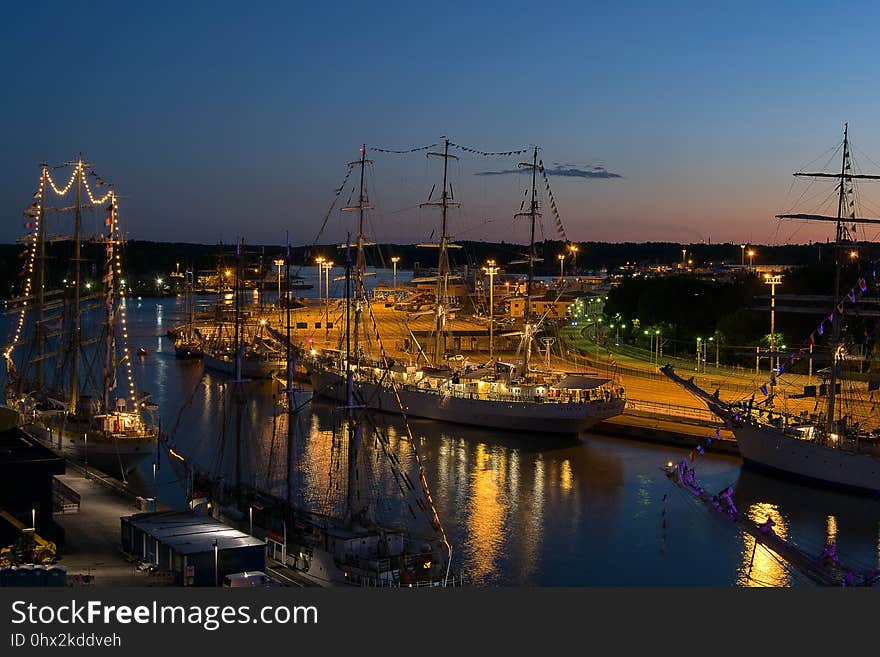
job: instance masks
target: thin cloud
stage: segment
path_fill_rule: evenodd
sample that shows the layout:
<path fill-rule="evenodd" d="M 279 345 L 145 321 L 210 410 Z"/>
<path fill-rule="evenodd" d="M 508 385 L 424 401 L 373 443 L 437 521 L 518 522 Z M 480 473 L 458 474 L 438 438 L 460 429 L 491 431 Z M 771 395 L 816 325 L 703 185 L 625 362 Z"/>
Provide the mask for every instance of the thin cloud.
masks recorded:
<path fill-rule="evenodd" d="M 589 179 L 606 179 L 623 178 L 622 175 L 609 171 L 601 166 L 593 166 L 579 167 L 568 165 L 562 165 L 558 164 L 553 168 L 545 168 L 545 171 L 548 176 L 554 176 Z M 528 173 L 529 168 L 522 168 L 520 169 L 507 169 L 477 172 L 473 175 L 486 176 L 491 176 Z"/>

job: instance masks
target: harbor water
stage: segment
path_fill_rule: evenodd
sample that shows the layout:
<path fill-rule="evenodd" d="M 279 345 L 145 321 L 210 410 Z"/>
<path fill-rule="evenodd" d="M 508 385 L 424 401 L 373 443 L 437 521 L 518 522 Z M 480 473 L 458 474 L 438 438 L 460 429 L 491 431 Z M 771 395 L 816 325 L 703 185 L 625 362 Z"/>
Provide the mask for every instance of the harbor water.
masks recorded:
<path fill-rule="evenodd" d="M 807 585 L 806 580 L 744 535 L 675 487 L 660 470 L 668 462 L 688 458 L 688 451 L 592 434 L 562 440 L 542 434 L 539 425 L 527 433 L 507 433 L 414 419 L 409 422 L 436 506 L 452 546 L 454 563 L 469 583 L 479 586 L 590 586 L 594 585 L 701 586 Z M 177 360 L 165 333 L 184 315 L 183 297 L 127 299 L 130 345 L 134 353 L 143 346 L 147 355 L 134 358 L 134 370 L 139 386 L 152 394 L 163 431 L 172 435 L 176 449 L 202 468 L 231 476 L 237 439 L 239 439 L 241 479 L 282 496 L 287 494 L 286 414 L 280 403 L 276 382 L 248 382 L 243 404 L 232 404 L 224 376 L 204 371 L 201 361 Z M 867 570 L 880 566 L 880 501 L 815 488 L 742 467 L 738 459 L 705 454 L 694 461 L 699 482 L 710 492 L 733 486 L 735 503 L 759 522 L 772 517 L 777 532 L 817 555 L 828 540 L 836 541 L 842 561 Z M 294 451 L 295 502 L 331 512 L 339 498 L 339 479 L 330 456 L 342 417 L 330 402 L 312 401 L 306 385 L 296 398 L 303 404 Z M 132 475 L 132 485 L 173 507 L 186 506 L 180 472 L 162 455 L 154 474 L 152 457 Z M 395 506 L 392 487 L 381 457 L 371 459 L 370 483 L 377 492 L 376 508 Z M 416 467 L 401 418 L 387 417 L 391 447 L 399 452 L 404 467 Z M 375 449 L 371 441 L 364 441 L 365 450 Z M 307 294 L 318 297 L 317 286 Z"/>

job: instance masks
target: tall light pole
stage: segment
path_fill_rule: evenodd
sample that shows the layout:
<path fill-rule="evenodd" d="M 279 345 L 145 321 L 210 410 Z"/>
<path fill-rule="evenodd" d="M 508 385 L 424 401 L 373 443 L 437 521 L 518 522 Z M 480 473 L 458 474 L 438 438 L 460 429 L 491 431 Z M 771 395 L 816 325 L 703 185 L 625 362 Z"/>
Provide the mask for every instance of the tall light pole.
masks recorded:
<path fill-rule="evenodd" d="M 774 367 L 773 362 L 773 355 L 775 351 L 775 289 L 776 285 L 781 284 L 782 276 L 780 275 L 768 275 L 765 276 L 765 284 L 771 285 L 771 307 L 770 311 L 771 317 L 770 348 L 770 368 L 772 373 Z M 778 356 L 776 359 L 778 367 Z"/>
<path fill-rule="evenodd" d="M 659 362 L 661 353 L 661 329 L 655 330 L 656 339 L 655 343 L 656 359 L 655 364 L 659 366 Z"/>
<path fill-rule="evenodd" d="M 494 276 L 499 272 L 499 268 L 496 265 L 495 260 L 491 259 L 487 261 L 487 266 L 483 269 L 489 276 L 489 300 L 490 320 L 489 324 L 490 336 L 490 359 L 494 358 Z"/>
<path fill-rule="evenodd" d="M 748 256 L 750 260 L 750 269 L 753 269 L 753 259 L 756 254 L 756 253 L 753 249 L 749 249 L 747 253 Z"/>
<path fill-rule="evenodd" d="M 323 263 L 325 262 L 325 258 L 322 256 L 318 256 L 315 260 L 318 271 L 319 293 L 319 308 L 323 308 L 323 294 L 322 290 L 323 280 Z"/>
<path fill-rule="evenodd" d="M 570 244 L 567 249 L 572 253 L 573 263 L 572 267 L 576 276 L 577 273 L 576 266 L 576 258 L 579 248 L 577 244 Z"/>
<path fill-rule="evenodd" d="M 325 275 L 325 302 L 326 306 L 325 319 L 325 327 L 326 331 L 329 331 L 328 322 L 329 324 L 329 274 L 334 264 L 332 261 L 325 261 L 322 265 Z"/>
<path fill-rule="evenodd" d="M 277 275 L 278 283 L 278 299 L 277 304 L 280 311 L 281 306 L 281 276 L 282 268 L 285 263 L 285 259 L 276 259 L 272 262 L 278 269 L 278 277 Z"/>
<path fill-rule="evenodd" d="M 393 286 L 396 290 L 397 285 L 396 272 L 397 268 L 397 264 L 400 260 L 400 257 L 395 256 L 390 258 L 393 266 Z"/>
<path fill-rule="evenodd" d="M 559 261 L 560 267 L 560 280 L 563 278 L 564 274 L 564 264 L 565 254 L 558 254 L 557 257 Z"/>
<path fill-rule="evenodd" d="M 696 371 L 700 372 L 701 356 L 702 338 L 698 336 L 696 339 Z"/>
<path fill-rule="evenodd" d="M 746 246 L 745 244 L 741 244 L 740 246 L 741 250 L 741 265 L 744 269 L 745 250 Z"/>

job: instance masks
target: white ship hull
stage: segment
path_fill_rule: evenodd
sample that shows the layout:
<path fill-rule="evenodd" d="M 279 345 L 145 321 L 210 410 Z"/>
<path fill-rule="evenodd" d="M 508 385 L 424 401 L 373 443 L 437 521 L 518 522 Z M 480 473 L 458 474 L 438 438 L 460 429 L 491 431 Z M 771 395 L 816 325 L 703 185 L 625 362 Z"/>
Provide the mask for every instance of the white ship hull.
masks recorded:
<path fill-rule="evenodd" d="M 102 432 L 88 431 L 88 441 L 83 433 L 47 428 L 35 423 L 22 424 L 21 429 L 60 456 L 87 465 L 115 477 L 121 473 L 128 474 L 149 456 L 156 454 L 156 437 L 126 438 L 116 439 Z"/>
<path fill-rule="evenodd" d="M 742 457 L 746 462 L 829 485 L 852 490 L 875 492 L 880 491 L 880 458 L 867 453 L 844 450 L 789 436 L 777 429 L 751 424 L 746 424 L 733 430 Z"/>
<path fill-rule="evenodd" d="M 508 401 L 484 399 L 442 394 L 436 391 L 423 391 L 399 386 L 398 393 L 406 414 L 410 416 L 467 425 L 519 431 L 559 434 L 574 434 L 583 432 L 601 421 L 622 414 L 626 400 L 618 398 L 607 401 L 594 401 L 579 403 Z M 355 381 L 357 398 L 371 408 L 388 413 L 403 414 L 392 389 L 374 383 Z M 340 374 L 316 368 L 310 368 L 309 378 L 316 395 L 345 402 L 345 382 Z"/>
<path fill-rule="evenodd" d="M 273 373 L 284 370 L 286 366 L 284 360 L 254 360 L 246 358 L 242 360 L 242 366 L 241 375 L 245 378 L 272 378 Z M 233 360 L 215 356 L 205 353 L 203 357 L 205 368 L 232 376 L 235 374 L 235 364 Z"/>

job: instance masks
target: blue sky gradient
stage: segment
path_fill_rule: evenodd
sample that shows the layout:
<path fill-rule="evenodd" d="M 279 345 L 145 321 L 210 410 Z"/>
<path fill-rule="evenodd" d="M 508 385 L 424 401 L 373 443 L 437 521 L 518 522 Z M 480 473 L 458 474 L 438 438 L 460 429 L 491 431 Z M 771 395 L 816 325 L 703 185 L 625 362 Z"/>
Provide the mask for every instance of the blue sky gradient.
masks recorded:
<path fill-rule="evenodd" d="M 772 215 L 788 208 L 791 173 L 840 141 L 844 121 L 849 121 L 858 163 L 868 172 L 880 158 L 876 29 L 880 7 L 872 4 L 742 3 L 723 8 L 704 3 L 423 3 L 109 3 L 28 2 L 8 8 L 0 32 L 0 64 L 7 96 L 0 108 L 4 156 L 0 162 L 1 241 L 12 241 L 23 231 L 20 213 L 30 201 L 41 161 L 62 162 L 82 151 L 99 173 L 117 184 L 129 237 L 212 243 L 242 235 L 250 242 L 282 242 L 288 229 L 295 244 L 311 242 L 359 145 L 399 148 L 435 143 L 442 137 L 483 150 L 506 150 L 538 143 L 544 162 L 605 167 L 623 178 L 552 177 L 550 181 L 571 240 L 650 240 L 784 242 L 826 238 L 829 228 L 776 223 Z M 526 176 L 474 176 L 480 171 L 512 169 L 522 159 L 463 156 L 452 172 L 457 198 L 464 204 L 452 227 L 462 239 L 528 239 L 511 215 L 518 211 Z M 414 209 L 438 179 L 437 165 L 420 154 L 400 156 L 372 153 L 373 235 L 379 241 L 419 241 L 437 221 L 431 211 Z M 333 213 L 325 236 L 337 240 L 351 229 L 350 216 Z M 554 236 L 553 221 L 545 216 L 546 236 Z"/>

